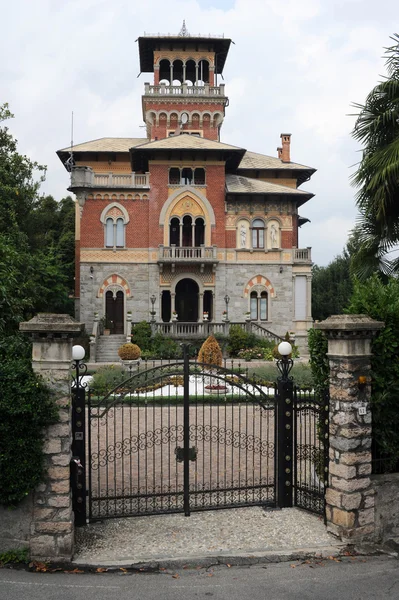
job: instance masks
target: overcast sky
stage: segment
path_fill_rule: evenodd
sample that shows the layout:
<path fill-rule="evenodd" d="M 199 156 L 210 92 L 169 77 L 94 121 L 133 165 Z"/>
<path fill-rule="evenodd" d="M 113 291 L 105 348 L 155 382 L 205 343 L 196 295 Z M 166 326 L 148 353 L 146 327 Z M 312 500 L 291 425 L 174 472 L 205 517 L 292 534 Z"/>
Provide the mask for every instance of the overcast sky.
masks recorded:
<path fill-rule="evenodd" d="M 136 38 L 145 33 L 178 33 L 184 18 L 190 34 L 223 34 L 233 40 L 224 71 L 226 91 L 230 101 L 222 131 L 222 141 L 254 151 L 275 156 L 281 132 L 292 132 L 291 160 L 317 168 L 317 173 L 302 188 L 317 195 L 299 210 L 301 215 L 312 220 L 300 229 L 299 247 L 312 246 L 312 260 L 321 266 L 329 263 L 342 249 L 356 218 L 353 190 L 348 179 L 359 159 L 359 148 L 350 135 L 354 122 L 352 102 L 361 102 L 385 72 L 384 48 L 397 28 L 398 0 L 196 0 L 144 0 L 0 0 L 2 23 L 0 42 L 0 103 L 8 102 L 16 118 L 7 124 L 19 142 L 19 151 L 48 166 L 47 179 L 41 191 L 60 199 L 66 195 L 69 177 L 54 152 L 70 144 L 71 115 L 74 111 L 74 144 L 106 136 L 139 137 L 146 135 L 142 120 L 141 101 L 145 81 L 152 81 L 152 74 L 142 74 L 138 79 L 139 68 Z"/>

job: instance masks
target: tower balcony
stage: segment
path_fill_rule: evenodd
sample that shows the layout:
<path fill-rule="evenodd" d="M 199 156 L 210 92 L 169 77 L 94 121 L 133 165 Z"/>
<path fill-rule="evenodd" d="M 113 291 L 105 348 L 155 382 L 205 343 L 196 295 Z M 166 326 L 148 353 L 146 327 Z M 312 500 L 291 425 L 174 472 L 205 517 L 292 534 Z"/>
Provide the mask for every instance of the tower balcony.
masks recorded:
<path fill-rule="evenodd" d="M 157 85 L 150 85 L 149 83 L 145 83 L 145 90 L 144 95 L 152 97 L 155 96 L 185 96 L 190 97 L 194 96 L 209 97 L 213 97 L 217 96 L 221 97 L 225 97 L 225 85 L 221 84 L 217 86 L 210 86 L 209 84 L 201 85 L 187 85 L 186 83 L 179 85 L 167 85 L 164 83 Z"/>
<path fill-rule="evenodd" d="M 177 246 L 167 246 L 159 245 L 158 263 L 161 269 L 162 269 L 164 265 L 171 265 L 173 271 L 175 264 L 194 264 L 199 266 L 202 273 L 206 265 L 211 265 L 214 270 L 218 264 L 217 253 L 217 247 L 215 246 L 208 247 L 204 246 L 195 247 Z"/>

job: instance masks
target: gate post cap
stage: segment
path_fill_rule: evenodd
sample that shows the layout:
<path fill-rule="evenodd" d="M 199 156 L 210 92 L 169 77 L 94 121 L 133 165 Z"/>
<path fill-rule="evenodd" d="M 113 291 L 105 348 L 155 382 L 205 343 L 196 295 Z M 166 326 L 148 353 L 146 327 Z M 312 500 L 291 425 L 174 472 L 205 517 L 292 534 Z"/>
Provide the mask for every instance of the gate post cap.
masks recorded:
<path fill-rule="evenodd" d="M 19 329 L 24 333 L 30 334 L 41 337 L 77 337 L 84 329 L 84 324 L 77 321 L 67 314 L 39 313 L 28 321 L 19 323 Z"/>
<path fill-rule="evenodd" d="M 345 332 L 363 333 L 363 335 L 367 335 L 367 333 L 372 336 L 374 335 L 385 326 L 384 322 L 375 320 L 364 314 L 345 314 L 341 315 L 333 315 L 321 322 L 313 324 L 316 330 L 323 330 L 328 334 L 330 331 L 332 335 L 337 334 L 340 330 L 345 336 Z"/>

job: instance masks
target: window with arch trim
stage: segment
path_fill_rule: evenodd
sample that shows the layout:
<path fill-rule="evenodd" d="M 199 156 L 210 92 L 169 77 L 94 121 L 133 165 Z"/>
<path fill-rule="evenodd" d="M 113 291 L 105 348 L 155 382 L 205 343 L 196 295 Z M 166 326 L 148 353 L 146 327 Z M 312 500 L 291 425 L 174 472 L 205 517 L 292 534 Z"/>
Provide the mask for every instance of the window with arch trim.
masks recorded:
<path fill-rule="evenodd" d="M 125 248 L 125 224 L 123 218 L 119 217 L 116 220 L 110 217 L 107 217 L 105 225 L 105 246 L 108 248 Z"/>
<path fill-rule="evenodd" d="M 264 222 L 260 219 L 255 219 L 252 224 L 252 247 L 257 248 L 264 249 L 264 229 L 265 227 Z"/>

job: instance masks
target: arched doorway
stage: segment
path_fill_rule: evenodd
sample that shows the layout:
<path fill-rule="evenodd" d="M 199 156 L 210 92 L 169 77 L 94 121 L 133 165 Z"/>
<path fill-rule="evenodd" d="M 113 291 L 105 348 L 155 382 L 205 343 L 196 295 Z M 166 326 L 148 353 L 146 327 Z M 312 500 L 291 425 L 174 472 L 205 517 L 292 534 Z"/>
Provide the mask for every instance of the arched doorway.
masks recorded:
<path fill-rule="evenodd" d="M 106 291 L 106 307 L 105 313 L 106 321 L 105 325 L 107 329 L 110 329 L 111 334 L 124 334 L 124 295 L 122 291 L 117 291 L 115 295 L 112 291 Z"/>
<path fill-rule="evenodd" d="M 188 279 L 183 279 L 177 283 L 175 290 L 175 308 L 178 315 L 178 320 L 185 322 L 198 322 L 198 304 L 199 286 L 194 280 L 186 278 Z"/>

